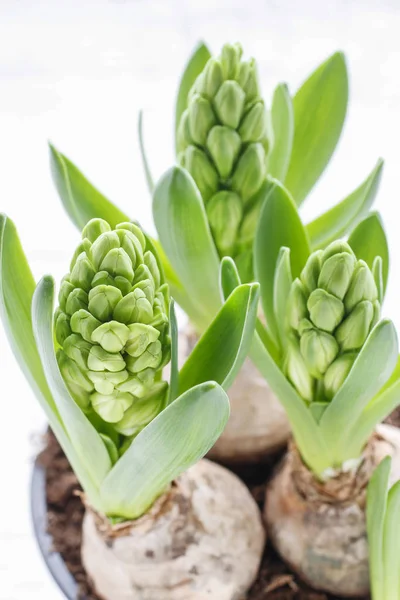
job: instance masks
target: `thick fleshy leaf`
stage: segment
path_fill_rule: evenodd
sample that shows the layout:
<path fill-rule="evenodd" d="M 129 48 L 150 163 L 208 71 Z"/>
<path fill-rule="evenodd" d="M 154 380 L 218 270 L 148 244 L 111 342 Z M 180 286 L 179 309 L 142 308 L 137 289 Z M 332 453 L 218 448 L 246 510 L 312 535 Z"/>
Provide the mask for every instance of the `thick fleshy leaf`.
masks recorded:
<path fill-rule="evenodd" d="M 289 92 L 286 84 L 279 84 L 274 92 L 271 110 L 271 118 L 273 133 L 273 146 L 268 158 L 268 171 L 270 175 L 280 181 L 284 181 L 289 166 L 292 149 L 294 130 L 294 116 L 292 99 Z"/>
<path fill-rule="evenodd" d="M 31 313 L 32 298 L 35 288 L 35 283 L 19 239 L 14 223 L 4 215 L 0 215 L 0 307 L 1 317 L 11 346 L 20 367 L 27 379 L 37 399 L 45 413 L 51 427 L 83 487 L 88 494 L 95 499 L 96 491 L 67 434 L 56 406 L 46 381 L 33 333 Z"/>
<path fill-rule="evenodd" d="M 237 267 L 233 259 L 227 256 L 222 259 L 220 267 L 220 285 L 221 297 L 224 302 L 236 288 L 241 285 L 241 282 Z"/>
<path fill-rule="evenodd" d="M 317 476 L 321 475 L 331 464 L 330 451 L 322 435 L 319 427 L 305 403 L 284 375 L 261 341 L 257 333 L 254 337 L 249 355 L 256 367 L 265 378 L 268 384 L 283 406 L 287 414 L 297 446 L 304 461 Z"/>
<path fill-rule="evenodd" d="M 180 371 L 180 385 L 179 389 L 181 394 L 192 387 L 208 380 L 216 381 L 227 391 L 247 356 L 254 333 L 259 297 L 259 284 L 243 284 L 233 291 L 195 347 Z"/>
<path fill-rule="evenodd" d="M 204 456 L 214 444 L 222 432 L 229 417 L 229 400 L 222 388 L 213 382 L 207 382 L 189 390 L 174 401 L 138 434 L 127 451 L 113 468 L 105 480 L 101 488 L 101 496 L 106 514 L 131 519 L 141 516 L 173 480 Z"/>
<path fill-rule="evenodd" d="M 400 511 L 400 481 L 397 481 L 389 491 L 388 496 L 383 535 L 383 552 L 382 559 L 384 571 L 384 582 L 385 590 L 382 598 L 389 600 L 397 600 L 400 592 L 400 571 L 399 567 L 400 561 L 399 557 L 400 543 L 400 521 L 399 517 Z"/>
<path fill-rule="evenodd" d="M 113 229 L 117 224 L 131 220 L 126 215 L 91 184 L 76 166 L 66 157 L 57 150 L 54 146 L 50 144 L 50 163 L 53 180 L 63 205 L 69 216 L 80 231 L 90 219 L 98 217 L 107 221 Z"/>
<path fill-rule="evenodd" d="M 383 161 L 381 158 L 364 182 L 343 200 L 308 224 L 306 228 L 310 241 L 313 250 L 325 247 L 331 242 L 343 236 L 358 224 L 370 209 L 375 199 L 380 183 L 383 167 Z"/>
<path fill-rule="evenodd" d="M 181 78 L 176 101 L 175 116 L 175 131 L 177 134 L 180 119 L 187 106 L 187 101 L 189 92 L 197 77 L 203 70 L 206 64 L 211 57 L 211 53 L 203 42 L 200 42 L 195 49 L 188 62 Z"/>
<path fill-rule="evenodd" d="M 315 70 L 295 94 L 293 101 L 295 126 L 293 146 L 289 168 L 285 180 L 285 185 L 298 205 L 302 203 L 321 175 L 328 163 L 338 143 L 346 115 L 348 99 L 348 77 L 344 55 L 340 52 L 336 52 Z"/>
<path fill-rule="evenodd" d="M 169 318 L 170 324 L 171 346 L 170 378 L 170 383 L 167 398 L 168 405 L 178 397 L 179 382 L 178 359 L 179 354 L 178 351 L 178 329 L 173 298 L 170 302 Z"/>
<path fill-rule="evenodd" d="M 99 434 L 82 411 L 71 397 L 60 373 L 54 349 L 52 318 L 54 294 L 54 281 L 50 276 L 46 276 L 38 283 L 32 299 L 32 316 L 33 330 L 38 350 L 48 385 L 51 391 L 66 430 L 76 453 L 89 476 L 94 487 L 98 489 L 112 465 L 107 449 Z M 98 503 L 98 499 L 90 497 L 90 501 Z"/>
<path fill-rule="evenodd" d="M 369 558 L 370 578 L 372 597 L 377 600 L 382 600 L 386 597 L 384 593 L 384 575 L 383 552 L 383 538 L 385 522 L 387 502 L 389 489 L 389 481 L 391 465 L 391 458 L 387 455 L 375 470 L 368 485 L 366 510 L 367 528 L 369 548 Z"/>
<path fill-rule="evenodd" d="M 348 458 L 355 458 L 347 456 L 348 449 L 350 442 L 344 432 L 349 432 L 368 404 L 384 385 L 391 375 L 396 365 L 398 354 L 398 343 L 396 331 L 392 322 L 383 318 L 373 329 L 361 350 L 346 380 L 334 397 L 322 418 L 320 425 L 327 443 L 331 445 L 332 449 L 336 448 L 338 466 Z M 338 432 L 342 432 L 339 437 Z"/>
<path fill-rule="evenodd" d="M 287 302 L 293 279 L 291 272 L 290 261 L 290 249 L 283 247 L 278 256 L 274 280 L 274 290 L 273 301 L 275 318 L 277 325 L 281 347 L 285 347 L 287 323 L 286 321 L 287 307 Z"/>
<path fill-rule="evenodd" d="M 150 193 L 152 194 L 154 190 L 154 181 L 151 172 L 147 156 L 145 149 L 143 137 L 143 111 L 140 111 L 138 121 L 138 132 L 140 152 L 143 166 L 147 184 Z"/>
<path fill-rule="evenodd" d="M 210 230 L 206 214 L 201 196 L 191 176 L 183 168 L 175 167 L 166 172 L 157 185 L 153 197 L 153 214 L 160 241 L 168 259 L 187 293 L 187 296 L 182 303 L 182 307 L 199 329 L 204 330 L 221 306 L 218 283 L 219 279 L 219 259 Z"/>
<path fill-rule="evenodd" d="M 278 331 L 274 309 L 274 281 L 277 262 L 281 247 L 290 248 L 291 268 L 293 279 L 298 277 L 307 260 L 310 253 L 307 236 L 296 207 L 287 190 L 278 181 L 273 181 L 263 205 L 256 234 L 254 249 L 254 257 L 256 280 L 260 282 L 261 288 L 261 299 L 268 330 L 276 344 L 278 340 Z"/>
<path fill-rule="evenodd" d="M 379 214 L 375 212 L 369 215 L 362 221 L 361 221 L 348 238 L 348 242 L 358 258 L 364 260 L 372 270 L 374 261 L 377 256 L 381 257 L 382 261 L 382 273 L 383 291 L 385 292 L 387 286 L 389 271 L 389 249 L 385 232 L 381 218 Z"/>

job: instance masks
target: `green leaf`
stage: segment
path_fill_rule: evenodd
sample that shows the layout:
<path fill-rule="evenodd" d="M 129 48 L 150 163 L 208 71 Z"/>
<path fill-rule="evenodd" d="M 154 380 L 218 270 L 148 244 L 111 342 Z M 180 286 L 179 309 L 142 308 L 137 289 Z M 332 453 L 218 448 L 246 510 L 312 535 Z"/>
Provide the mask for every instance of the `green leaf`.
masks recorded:
<path fill-rule="evenodd" d="M 367 528 L 369 548 L 369 558 L 370 578 L 372 597 L 376 600 L 382 600 L 386 597 L 384 593 L 384 575 L 383 552 L 383 536 L 386 513 L 391 465 L 391 458 L 387 455 L 375 470 L 368 485 L 366 511 Z"/>
<path fill-rule="evenodd" d="M 361 220 L 369 211 L 375 199 L 380 184 L 384 161 L 380 158 L 377 164 L 369 175 L 362 184 L 343 200 L 308 224 L 306 227 L 313 250 L 326 247 L 329 243 L 343 236 L 358 224 Z"/>
<path fill-rule="evenodd" d="M 279 251 L 274 279 L 274 288 L 273 301 L 275 318 L 277 325 L 281 347 L 285 347 L 287 324 L 287 301 L 293 280 L 291 272 L 290 259 L 290 249 L 284 247 Z"/>
<path fill-rule="evenodd" d="M 386 600 L 398 600 L 400 589 L 400 575 L 399 562 L 400 540 L 400 483 L 399 481 L 393 485 L 388 494 L 383 536 L 383 553 L 382 558 L 384 573 L 384 581 L 385 591 L 382 597 Z"/>
<path fill-rule="evenodd" d="M 117 224 L 131 220 L 93 186 L 73 163 L 50 144 L 50 163 L 53 180 L 63 205 L 69 216 L 80 231 L 91 218 L 102 218 L 108 222 L 113 229 Z"/>
<path fill-rule="evenodd" d="M 337 467 L 349 458 L 356 458 L 348 455 L 351 441 L 347 434 L 356 423 L 369 401 L 375 396 L 388 380 L 396 365 L 398 354 L 398 344 L 396 331 L 392 322 L 383 318 L 373 329 L 361 350 L 347 378 L 332 400 L 321 420 L 321 428 L 327 443 L 331 445 L 333 453 L 337 454 Z"/>
<path fill-rule="evenodd" d="M 348 99 L 348 76 L 344 56 L 342 52 L 337 52 L 318 67 L 299 89 L 293 99 L 295 128 L 292 153 L 289 168 L 285 180 L 285 185 L 292 195 L 298 205 L 302 203 L 321 175 L 328 163 L 338 143 L 346 115 Z"/>
<path fill-rule="evenodd" d="M 305 264 L 310 253 L 307 236 L 296 207 L 292 199 L 286 189 L 276 181 L 273 181 L 265 200 L 260 216 L 255 239 L 254 252 L 254 257 L 256 280 L 260 282 L 262 304 L 268 331 L 276 344 L 278 340 L 278 331 L 274 309 L 274 281 L 277 262 L 281 247 L 290 248 L 291 268 L 293 279 L 299 276 L 301 271 Z"/>
<path fill-rule="evenodd" d="M 289 92 L 286 84 L 280 84 L 275 88 L 271 109 L 271 117 L 273 132 L 273 146 L 268 158 L 268 171 L 270 175 L 280 181 L 284 181 L 289 166 L 292 149 L 294 130 L 294 116 L 292 99 Z"/>
<path fill-rule="evenodd" d="M 60 373 L 54 349 L 52 317 L 54 294 L 54 281 L 50 276 L 46 276 L 38 283 L 32 299 L 32 314 L 33 330 L 38 350 L 47 381 L 68 435 L 76 453 L 90 478 L 94 488 L 98 489 L 111 467 L 111 461 L 106 447 L 97 431 L 71 397 Z M 91 496 L 90 501 L 94 501 Z"/>
<path fill-rule="evenodd" d="M 247 356 L 254 333 L 259 297 L 259 284 L 242 284 L 233 291 L 208 328 L 197 343 L 180 372 L 180 394 L 194 386 L 208 380 L 214 380 L 227 391 Z"/>
<path fill-rule="evenodd" d="M 354 230 L 349 237 L 348 242 L 358 258 L 364 260 L 372 270 L 374 261 L 377 256 L 381 257 L 382 261 L 382 270 L 383 290 L 385 293 L 387 285 L 389 272 L 389 250 L 386 236 L 382 221 L 379 213 L 375 212 L 369 215 L 362 221 L 358 225 Z"/>
<path fill-rule="evenodd" d="M 33 333 L 31 313 L 32 298 L 35 288 L 35 283 L 20 242 L 14 223 L 4 215 L 0 215 L 0 310 L 2 319 L 10 344 L 19 364 L 46 416 L 52 429 L 85 491 L 96 501 L 96 491 L 68 436 L 46 381 Z"/>
<path fill-rule="evenodd" d="M 186 298 L 180 303 L 194 324 L 201 330 L 205 329 L 221 306 L 218 282 L 219 278 L 219 259 L 211 233 L 201 196 L 191 176 L 183 168 L 175 167 L 166 172 L 157 185 L 153 197 L 153 214 L 160 241 L 173 268 L 186 291 Z"/>
<path fill-rule="evenodd" d="M 149 165 L 144 145 L 143 136 L 143 110 L 139 111 L 138 126 L 138 132 L 140 152 L 141 157 L 146 179 L 147 184 L 150 194 L 152 194 L 154 190 L 154 182 Z"/>
<path fill-rule="evenodd" d="M 174 401 L 138 434 L 127 451 L 120 459 L 106 478 L 101 489 L 101 495 L 106 514 L 131 519 L 141 516 L 173 480 L 204 456 L 214 444 L 222 432 L 229 417 L 229 400 L 222 388 L 213 382 L 207 382 L 189 390 Z"/>
<path fill-rule="evenodd" d="M 175 118 L 175 136 L 176 138 L 179 125 L 180 119 L 187 106 L 187 101 L 189 92 L 195 81 L 198 76 L 203 70 L 206 64 L 211 57 L 211 53 L 203 42 L 200 42 L 195 49 L 188 62 L 181 78 L 176 101 Z"/>
<path fill-rule="evenodd" d="M 167 398 L 167 403 L 169 404 L 176 399 L 178 395 L 179 385 L 178 356 L 179 356 L 178 349 L 178 329 L 173 299 L 171 299 L 170 304 L 169 316 L 170 324 L 171 346 L 170 378 L 170 383 Z"/>
<path fill-rule="evenodd" d="M 269 386 L 277 397 L 287 413 L 295 441 L 303 460 L 318 477 L 331 465 L 331 456 L 330 451 L 322 435 L 319 427 L 305 403 L 284 375 L 261 341 L 260 337 L 255 334 L 249 355 L 256 367 L 267 381 Z"/>
<path fill-rule="evenodd" d="M 231 257 L 226 256 L 222 259 L 220 267 L 220 285 L 221 297 L 224 302 L 236 288 L 241 285 L 241 282 L 237 267 L 234 261 Z"/>

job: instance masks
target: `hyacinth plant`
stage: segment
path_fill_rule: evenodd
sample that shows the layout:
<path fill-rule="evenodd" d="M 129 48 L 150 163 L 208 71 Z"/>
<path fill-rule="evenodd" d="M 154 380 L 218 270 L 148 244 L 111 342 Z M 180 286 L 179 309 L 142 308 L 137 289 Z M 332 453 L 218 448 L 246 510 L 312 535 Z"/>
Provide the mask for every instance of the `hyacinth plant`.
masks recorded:
<path fill-rule="evenodd" d="M 262 206 L 271 186 L 271 177 L 283 181 L 299 208 L 326 167 L 338 143 L 345 119 L 348 100 L 348 76 L 343 54 L 336 53 L 319 66 L 292 98 L 285 83 L 275 89 L 269 112 L 263 99 L 255 59 L 244 60 L 240 44 L 225 45 L 219 57 L 212 57 L 206 45 L 200 44 L 191 57 L 183 73 L 177 95 L 175 123 L 176 157 L 178 165 L 167 172 L 155 187 L 144 148 L 141 116 L 139 120 L 139 135 L 146 176 L 153 199 L 153 216 L 159 239 L 152 241 L 159 253 L 173 297 L 186 313 L 197 332 L 204 331 L 221 306 L 218 282 L 219 261 L 222 256 L 233 256 L 243 282 L 254 280 L 253 244 Z M 71 161 L 51 145 L 51 165 L 54 182 L 64 206 L 79 230 L 93 217 L 102 217 L 113 226 L 130 219 L 92 185 Z M 326 246 L 329 242 L 346 234 L 366 215 L 374 200 L 379 184 L 383 164 L 381 159 L 362 184 L 335 206 L 306 225 L 311 250 Z"/>
<path fill-rule="evenodd" d="M 318 479 L 325 479 L 358 458 L 375 427 L 400 403 L 400 379 L 396 365 L 398 357 L 397 335 L 391 321 L 379 317 L 387 281 L 389 262 L 387 242 L 379 216 L 374 212 L 358 224 L 347 241 L 334 241 L 324 250 L 311 251 L 307 233 L 301 222 L 293 200 L 280 183 L 274 182 L 264 204 L 254 250 L 256 275 L 261 287 L 261 299 L 266 325 L 258 321 L 250 356 L 285 408 L 291 425 L 296 444 L 305 463 Z M 224 293 L 226 298 L 241 280 L 233 260 L 227 257 L 223 260 L 221 274 Z M 281 224 L 279 228 L 271 225 L 277 222 Z"/>
<path fill-rule="evenodd" d="M 171 481 L 206 454 L 221 433 L 228 418 L 229 402 L 225 392 L 245 358 L 253 332 L 258 300 L 258 284 L 241 286 L 222 307 L 179 372 L 177 364 L 177 331 L 173 305 L 156 250 L 137 224 L 125 222 L 113 228 L 103 219 L 92 219 L 82 231 L 82 240 L 73 257 L 69 272 L 60 285 L 58 306 L 53 316 L 55 287 L 53 279 L 46 275 L 36 287 L 13 222 L 3 215 L 0 222 L 0 297 L 1 315 L 14 352 L 48 418 L 50 424 L 86 494 L 90 505 L 102 514 L 119 519 L 135 519 L 144 513 Z M 162 381 L 162 367 L 171 360 L 170 382 Z"/>
<path fill-rule="evenodd" d="M 390 487 L 391 457 L 386 457 L 376 469 L 369 483 L 367 497 L 367 529 L 368 533 L 371 592 L 372 600 L 399 600 L 400 596 L 400 480 Z"/>

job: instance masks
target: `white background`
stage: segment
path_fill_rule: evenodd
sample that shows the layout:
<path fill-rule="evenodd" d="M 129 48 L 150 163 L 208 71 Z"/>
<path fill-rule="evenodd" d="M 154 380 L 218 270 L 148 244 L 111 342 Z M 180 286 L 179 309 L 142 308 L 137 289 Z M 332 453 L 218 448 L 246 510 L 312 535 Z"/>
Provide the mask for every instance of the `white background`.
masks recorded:
<path fill-rule="evenodd" d="M 144 107 L 146 141 L 154 171 L 158 175 L 173 162 L 172 131 L 173 102 L 179 74 L 191 49 L 201 37 L 217 52 L 224 41 L 242 41 L 246 52 L 258 58 L 266 99 L 279 81 L 286 80 L 293 92 L 309 72 L 332 52 L 342 48 L 346 53 L 351 75 L 351 101 L 346 128 L 334 160 L 308 201 L 304 216 L 312 217 L 354 189 L 369 172 L 380 155 L 387 161 L 377 206 L 383 214 L 392 250 L 392 273 L 385 311 L 400 326 L 400 236 L 399 217 L 400 187 L 400 4 L 395 0 L 339 0 L 328 2 L 317 0 L 224 0 L 148 1 L 18 0 L 0 0 L 0 208 L 15 220 L 36 277 L 51 272 L 58 280 L 64 273 L 79 236 L 64 213 L 52 185 L 48 167 L 47 138 L 71 158 L 104 193 L 147 228 L 152 229 L 150 204 L 139 159 L 136 131 L 137 110 Z M 0 433 L 0 600 L 58 600 L 60 595 L 49 578 L 32 537 L 29 510 L 29 481 L 33 459 L 46 421 L 21 375 L 0 329 Z"/>

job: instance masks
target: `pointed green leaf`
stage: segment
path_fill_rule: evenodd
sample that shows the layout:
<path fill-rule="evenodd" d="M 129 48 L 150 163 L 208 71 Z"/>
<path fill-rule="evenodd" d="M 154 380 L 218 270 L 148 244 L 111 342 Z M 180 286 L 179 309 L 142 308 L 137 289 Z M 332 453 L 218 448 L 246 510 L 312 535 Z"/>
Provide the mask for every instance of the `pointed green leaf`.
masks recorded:
<path fill-rule="evenodd" d="M 372 171 L 362 184 L 343 200 L 326 212 L 311 222 L 306 227 L 312 248 L 315 249 L 326 247 L 329 243 L 343 236 L 358 224 L 370 209 L 375 199 L 380 183 L 384 161 L 380 159 Z"/>
<path fill-rule="evenodd" d="M 279 252 L 274 279 L 274 289 L 273 300 L 275 320 L 276 320 L 279 336 L 280 343 L 282 347 L 285 347 L 287 324 L 286 314 L 287 312 L 287 301 L 293 280 L 291 272 L 290 259 L 290 248 L 283 247 Z"/>
<path fill-rule="evenodd" d="M 399 562 L 400 540 L 400 481 L 397 481 L 389 491 L 387 499 L 387 505 L 384 525 L 383 538 L 383 549 L 382 558 L 384 573 L 384 583 L 385 589 L 382 597 L 386 600 L 398 600 L 400 591 L 400 575 Z"/>
<path fill-rule="evenodd" d="M 294 116 L 292 99 L 289 92 L 286 84 L 279 84 L 274 92 L 271 110 L 271 117 L 273 133 L 273 146 L 268 158 L 268 171 L 270 175 L 280 181 L 284 181 L 289 166 L 292 149 L 294 130 Z"/>
<path fill-rule="evenodd" d="M 96 430 L 71 397 L 60 373 L 54 349 L 52 317 L 54 294 L 54 281 L 50 276 L 46 276 L 38 283 L 32 299 L 32 316 L 33 330 L 38 350 L 47 381 L 73 447 L 90 478 L 94 487 L 99 488 L 106 475 L 111 468 L 111 461 L 105 445 Z"/>
<path fill-rule="evenodd" d="M 194 386 L 208 380 L 216 381 L 227 391 L 247 356 L 254 333 L 259 295 L 259 284 L 243 284 L 233 291 L 195 347 L 180 371 L 180 394 Z"/>
<path fill-rule="evenodd" d="M 226 256 L 222 259 L 220 267 L 220 285 L 221 297 L 224 302 L 236 288 L 241 285 L 241 282 L 237 267 L 234 261 L 231 257 Z"/>
<path fill-rule="evenodd" d="M 73 163 L 65 156 L 58 151 L 54 146 L 50 144 L 50 163 L 53 180 L 63 205 L 69 216 L 76 226 L 81 230 L 90 219 L 98 217 L 107 221 L 113 229 L 117 224 L 131 220 L 93 186 Z"/>
<path fill-rule="evenodd" d="M 213 382 L 207 382 L 189 390 L 174 401 L 138 434 L 127 451 L 113 468 L 102 485 L 101 496 L 106 514 L 131 519 L 141 516 L 173 480 L 204 456 L 214 444 L 222 432 L 229 417 L 229 400 L 222 388 Z"/>
<path fill-rule="evenodd" d="M 147 184 L 150 194 L 152 194 L 154 190 L 154 182 L 149 165 L 147 156 L 144 145 L 143 134 L 143 112 L 142 109 L 139 113 L 138 124 L 138 130 L 139 144 L 141 157 L 146 179 Z"/>
<path fill-rule="evenodd" d="M 46 415 L 50 425 L 77 476 L 86 492 L 96 502 L 96 489 L 75 450 L 68 436 L 47 383 L 34 337 L 32 325 L 31 310 L 32 298 L 35 288 L 35 283 L 20 242 L 14 223 L 4 215 L 0 215 L 0 307 L 1 317 L 11 346 L 21 368 Z"/>
<path fill-rule="evenodd" d="M 295 129 L 292 153 L 289 168 L 285 180 L 285 185 L 292 195 L 298 205 L 302 203 L 321 175 L 328 163 L 338 143 L 346 115 L 348 99 L 348 76 L 344 56 L 341 52 L 337 52 L 318 67 L 299 89 L 293 99 L 294 111 Z"/>
<path fill-rule="evenodd" d="M 370 400 L 375 396 L 388 380 L 396 365 L 398 354 L 398 344 L 396 331 L 392 322 L 383 318 L 373 329 L 361 350 L 347 378 L 332 400 L 321 420 L 321 428 L 328 444 L 337 449 L 337 460 L 339 465 L 347 458 L 348 446 L 350 442 L 345 434 L 357 421 Z M 338 432 L 342 433 L 338 437 Z"/>
<path fill-rule="evenodd" d="M 286 247 L 290 249 L 292 277 L 298 277 L 307 260 L 310 253 L 307 236 L 296 207 L 287 190 L 277 181 L 273 180 L 262 209 L 256 234 L 254 249 L 254 257 L 256 280 L 260 282 L 261 288 L 261 298 L 268 331 L 276 344 L 278 340 L 278 332 L 274 309 L 274 280 L 277 261 L 281 247 Z"/>
<path fill-rule="evenodd" d="M 383 290 L 385 293 L 387 285 L 389 272 L 389 250 L 386 236 L 382 221 L 379 213 L 375 212 L 369 215 L 362 221 L 361 221 L 348 238 L 348 242 L 358 258 L 364 260 L 372 270 L 374 261 L 377 256 L 381 257 L 382 261 L 382 272 Z"/>
<path fill-rule="evenodd" d="M 367 528 L 369 548 L 369 559 L 370 577 L 372 596 L 375 600 L 382 600 L 386 597 L 384 593 L 384 575 L 383 552 L 383 537 L 385 522 L 391 465 L 391 459 L 388 455 L 375 470 L 368 485 L 366 511 Z"/>
<path fill-rule="evenodd" d="M 195 81 L 198 76 L 203 70 L 206 64 L 211 57 L 210 52 L 204 43 L 200 42 L 195 49 L 188 62 L 181 78 L 176 101 L 175 118 L 175 131 L 177 134 L 180 119 L 187 106 L 187 101 L 189 92 Z"/>
<path fill-rule="evenodd" d="M 166 172 L 157 185 L 153 197 L 153 214 L 160 241 L 173 268 L 188 294 L 182 306 L 194 323 L 202 330 L 207 327 L 211 319 L 219 309 L 221 305 L 218 282 L 219 278 L 219 259 L 210 230 L 206 214 L 201 196 L 191 176 L 183 168 L 175 167 Z"/>
<path fill-rule="evenodd" d="M 178 397 L 179 382 L 178 359 L 179 354 L 178 351 L 178 329 L 174 305 L 174 301 L 171 297 L 169 315 L 170 326 L 171 344 L 170 380 L 170 383 L 167 398 L 168 405 Z"/>

